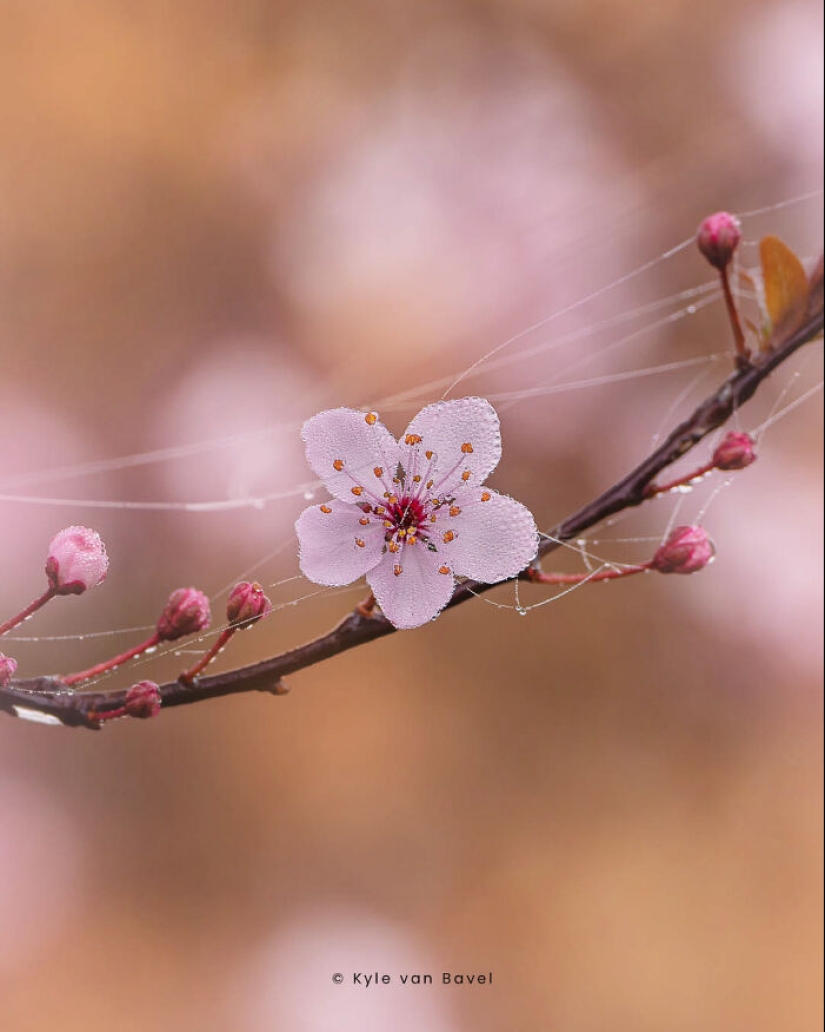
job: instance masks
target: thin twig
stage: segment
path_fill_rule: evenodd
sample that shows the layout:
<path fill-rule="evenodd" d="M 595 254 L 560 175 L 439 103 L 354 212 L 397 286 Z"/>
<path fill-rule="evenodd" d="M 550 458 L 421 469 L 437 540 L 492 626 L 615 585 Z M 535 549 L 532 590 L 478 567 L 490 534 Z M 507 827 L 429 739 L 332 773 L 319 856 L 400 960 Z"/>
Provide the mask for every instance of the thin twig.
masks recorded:
<path fill-rule="evenodd" d="M 809 299 L 803 322 L 791 331 L 781 328 L 769 348 L 734 372 L 673 431 L 662 444 L 614 486 L 561 522 L 542 540 L 537 560 L 551 553 L 564 542 L 576 537 L 616 513 L 639 505 L 649 497 L 648 488 L 658 474 L 696 446 L 703 438 L 720 427 L 753 396 L 764 380 L 803 345 L 823 332 L 823 275 L 821 258 L 810 282 Z M 341 653 L 393 633 L 395 629 L 383 615 L 358 606 L 331 631 L 306 644 L 255 664 L 212 676 L 196 678 L 191 685 L 176 681 L 160 686 L 163 709 L 249 691 L 285 694 L 282 678 Z M 56 678 L 45 677 L 14 681 L 0 690 L 0 711 L 56 720 L 67 726 L 99 727 L 93 713 L 123 706 L 127 688 L 109 692 L 71 691 Z M 451 608 L 496 586 L 468 580 L 458 585 L 447 608 Z M 530 579 L 525 570 L 518 577 Z"/>

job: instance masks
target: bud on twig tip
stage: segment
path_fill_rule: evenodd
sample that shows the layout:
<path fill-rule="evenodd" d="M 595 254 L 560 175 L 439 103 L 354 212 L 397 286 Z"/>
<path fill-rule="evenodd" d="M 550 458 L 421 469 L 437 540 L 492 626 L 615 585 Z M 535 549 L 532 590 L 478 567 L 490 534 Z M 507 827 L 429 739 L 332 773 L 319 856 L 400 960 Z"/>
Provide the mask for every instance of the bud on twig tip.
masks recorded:
<path fill-rule="evenodd" d="M 730 262 L 741 239 L 741 227 L 738 219 L 729 213 L 722 211 L 707 217 L 698 227 L 696 239 L 700 251 L 712 266 L 720 270 L 725 269 Z"/>
<path fill-rule="evenodd" d="M 57 595 L 80 594 L 105 580 L 109 563 L 105 547 L 98 533 L 86 527 L 73 526 L 60 531 L 50 542 L 45 571 L 52 591 Z"/>
<path fill-rule="evenodd" d="M 265 594 L 260 584 L 256 582 L 238 582 L 230 592 L 227 602 L 227 619 L 230 625 L 240 628 L 248 628 L 262 618 L 270 613 L 272 608 L 270 600 Z"/>
<path fill-rule="evenodd" d="M 155 682 L 145 680 L 132 685 L 127 691 L 124 704 L 124 710 L 127 715 L 135 718 L 146 719 L 157 716 L 161 710 L 162 700 L 159 687 Z"/>
<path fill-rule="evenodd" d="M 172 641 L 183 636 L 195 633 L 208 627 L 211 617 L 209 600 L 204 593 L 194 588 L 182 588 L 172 592 L 157 623 L 157 634 L 160 641 Z"/>
<path fill-rule="evenodd" d="M 0 687 L 4 687 L 8 685 L 10 681 L 16 672 L 18 665 L 16 660 L 0 652 Z"/>
<path fill-rule="evenodd" d="M 756 461 L 755 443 L 753 439 L 748 433 L 730 431 L 723 439 L 714 451 L 712 460 L 716 468 L 725 471 L 742 469 Z"/>
<path fill-rule="evenodd" d="M 715 550 L 710 538 L 702 527 L 695 525 L 677 527 L 656 552 L 650 564 L 650 568 L 662 573 L 690 574 L 702 569 L 714 560 Z"/>

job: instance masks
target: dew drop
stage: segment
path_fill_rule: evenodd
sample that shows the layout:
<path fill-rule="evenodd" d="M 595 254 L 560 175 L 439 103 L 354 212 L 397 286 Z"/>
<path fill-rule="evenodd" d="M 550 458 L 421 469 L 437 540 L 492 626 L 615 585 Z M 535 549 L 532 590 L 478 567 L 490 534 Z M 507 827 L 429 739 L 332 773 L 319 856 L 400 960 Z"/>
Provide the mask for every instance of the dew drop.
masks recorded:
<path fill-rule="evenodd" d="M 675 493 L 684 494 L 688 494 L 692 492 L 693 488 L 692 484 L 681 484 L 672 489 Z"/>
<path fill-rule="evenodd" d="M 145 654 L 150 655 L 156 652 L 158 647 L 159 646 L 150 646 L 145 650 Z"/>
<path fill-rule="evenodd" d="M 307 490 L 303 492 L 303 498 L 308 501 L 313 499 L 316 493 L 312 490 Z"/>
<path fill-rule="evenodd" d="M 689 305 L 686 310 L 688 314 L 692 315 L 696 313 L 697 309 L 695 305 Z"/>

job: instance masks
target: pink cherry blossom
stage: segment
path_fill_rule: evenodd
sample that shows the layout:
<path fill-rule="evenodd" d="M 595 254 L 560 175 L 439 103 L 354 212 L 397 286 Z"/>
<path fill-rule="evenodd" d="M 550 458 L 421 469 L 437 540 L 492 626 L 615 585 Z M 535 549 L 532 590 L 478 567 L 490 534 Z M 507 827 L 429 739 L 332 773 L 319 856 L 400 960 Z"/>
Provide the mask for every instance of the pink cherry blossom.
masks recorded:
<path fill-rule="evenodd" d="M 485 399 L 471 397 L 428 405 L 413 420 L 397 443 L 375 414 L 342 408 L 322 412 L 305 423 L 302 432 L 308 462 L 334 497 L 327 502 L 306 508 L 296 522 L 302 572 L 315 583 L 334 586 L 346 585 L 365 575 L 381 610 L 396 628 L 415 628 L 436 617 L 452 596 L 456 575 L 492 584 L 515 576 L 536 556 L 539 538 L 532 515 L 521 503 L 482 486 L 501 458 L 501 441 L 497 413 Z"/>

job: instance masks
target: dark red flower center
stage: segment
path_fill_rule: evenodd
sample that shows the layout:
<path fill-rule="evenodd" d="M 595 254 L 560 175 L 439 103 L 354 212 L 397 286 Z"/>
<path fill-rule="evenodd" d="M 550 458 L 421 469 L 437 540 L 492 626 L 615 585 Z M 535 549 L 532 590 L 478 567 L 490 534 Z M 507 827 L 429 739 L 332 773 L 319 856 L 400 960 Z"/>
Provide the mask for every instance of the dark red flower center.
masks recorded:
<path fill-rule="evenodd" d="M 394 532 L 401 530 L 420 534 L 427 519 L 424 506 L 418 498 L 403 497 L 387 506 L 387 519 L 394 523 Z"/>

